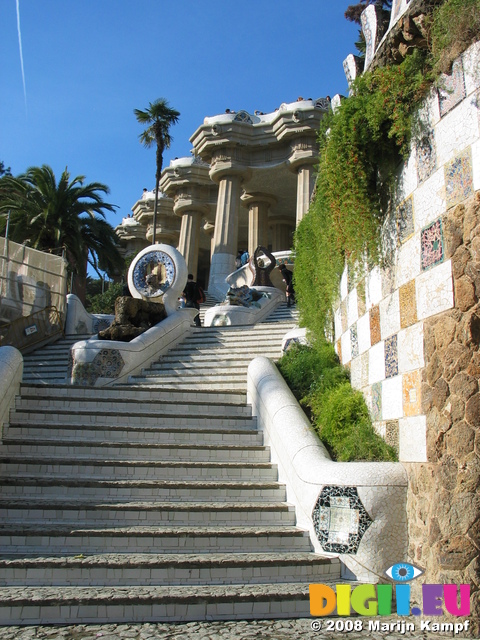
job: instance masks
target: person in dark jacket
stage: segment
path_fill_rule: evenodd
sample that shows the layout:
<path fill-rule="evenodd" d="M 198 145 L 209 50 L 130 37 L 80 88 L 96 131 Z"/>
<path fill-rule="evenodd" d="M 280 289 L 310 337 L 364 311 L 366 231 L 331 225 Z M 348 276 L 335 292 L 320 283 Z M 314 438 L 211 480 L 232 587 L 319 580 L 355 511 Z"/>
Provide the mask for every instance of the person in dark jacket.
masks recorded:
<path fill-rule="evenodd" d="M 286 289 L 287 305 L 289 307 L 293 304 L 295 304 L 295 293 L 293 283 L 293 273 L 287 269 L 286 265 L 282 264 L 279 268 L 282 274 L 283 279 L 286 285 Z"/>
<path fill-rule="evenodd" d="M 194 279 L 193 274 L 188 274 L 187 282 L 183 293 L 185 300 L 185 306 L 188 308 L 196 308 L 199 312 L 200 308 L 200 304 L 196 301 L 199 299 L 199 292 L 197 283 Z M 196 326 L 199 327 L 201 326 L 200 315 L 196 314 L 194 321 Z"/>

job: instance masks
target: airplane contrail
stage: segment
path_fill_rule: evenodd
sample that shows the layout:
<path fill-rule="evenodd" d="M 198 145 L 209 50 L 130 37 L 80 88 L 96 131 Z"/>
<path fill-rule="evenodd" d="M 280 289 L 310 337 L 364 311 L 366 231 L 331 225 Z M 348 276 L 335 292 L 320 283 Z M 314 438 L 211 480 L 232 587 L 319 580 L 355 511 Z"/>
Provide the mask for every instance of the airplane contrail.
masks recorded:
<path fill-rule="evenodd" d="M 26 86 L 24 68 L 23 55 L 21 35 L 20 20 L 19 0 L 16 0 L 17 22 L 18 37 L 19 43 L 19 47 L 21 67 L 23 85 L 25 105 L 26 113 L 27 111 L 27 105 Z"/>

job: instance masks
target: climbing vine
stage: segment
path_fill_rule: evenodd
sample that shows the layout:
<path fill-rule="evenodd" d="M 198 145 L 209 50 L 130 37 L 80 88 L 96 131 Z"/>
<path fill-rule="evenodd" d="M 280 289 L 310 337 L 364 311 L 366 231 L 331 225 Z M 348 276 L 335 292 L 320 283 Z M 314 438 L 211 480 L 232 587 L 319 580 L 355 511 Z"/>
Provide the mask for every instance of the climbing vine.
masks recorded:
<path fill-rule="evenodd" d="M 362 270 L 366 265 L 381 264 L 385 257 L 385 248 L 382 244 L 382 228 L 394 200 L 395 178 L 401 164 L 409 155 L 413 136 L 420 132 L 420 124 L 417 118 L 418 108 L 445 66 L 443 52 L 461 53 L 460 47 L 466 48 L 461 27 L 469 19 L 468 36 L 471 42 L 480 35 L 480 0 L 448 0 L 435 11 L 431 20 L 431 41 L 429 49 L 417 49 L 400 64 L 381 67 L 366 72 L 356 79 L 351 88 L 351 95 L 332 113 L 323 119 L 319 137 L 320 150 L 315 200 L 295 233 L 295 250 L 296 254 L 295 281 L 302 323 L 316 335 L 332 335 L 332 311 L 338 294 L 340 278 L 346 261 L 352 270 Z M 448 29 L 452 21 L 461 26 L 460 30 L 453 26 L 456 36 L 452 39 Z"/>

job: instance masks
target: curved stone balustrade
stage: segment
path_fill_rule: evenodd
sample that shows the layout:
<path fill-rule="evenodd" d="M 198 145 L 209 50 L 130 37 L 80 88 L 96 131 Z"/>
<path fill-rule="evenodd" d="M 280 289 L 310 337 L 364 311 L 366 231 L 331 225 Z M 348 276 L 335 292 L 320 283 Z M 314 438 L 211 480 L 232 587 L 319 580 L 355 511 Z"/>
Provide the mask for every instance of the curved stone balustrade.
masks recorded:
<path fill-rule="evenodd" d="M 327 451 L 314 432 L 312 427 L 275 365 L 265 357 L 257 357 L 248 365 L 248 399 L 259 428 L 264 431 L 264 443 L 271 448 L 272 460 L 279 466 L 279 480 L 287 485 L 287 501 L 295 505 L 298 525 L 308 530 L 315 550 L 320 553 L 334 552 L 359 581 L 375 582 L 384 577 L 384 572 L 392 563 L 392 558 L 407 558 L 407 524 L 406 517 L 407 475 L 401 463 L 360 462 L 344 463 L 332 461 Z"/>

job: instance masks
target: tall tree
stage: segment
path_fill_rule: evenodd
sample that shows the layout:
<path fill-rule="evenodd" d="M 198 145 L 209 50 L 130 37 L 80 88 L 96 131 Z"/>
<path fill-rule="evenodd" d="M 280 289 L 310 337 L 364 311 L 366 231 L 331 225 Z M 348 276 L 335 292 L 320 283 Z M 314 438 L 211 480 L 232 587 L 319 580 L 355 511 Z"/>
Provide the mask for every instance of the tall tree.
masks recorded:
<path fill-rule="evenodd" d="M 109 194 L 108 186 L 97 182 L 85 184 L 85 176 L 77 176 L 71 181 L 67 167 L 63 172 L 58 183 L 52 170 L 47 164 L 40 167 L 32 167 L 17 177 L 6 175 L 0 180 L 0 234 L 5 232 L 8 212 L 10 212 L 9 239 L 43 251 L 65 250 L 70 272 L 77 274 L 82 281 L 86 276 L 87 261 L 99 274 L 99 269 L 105 270 L 109 275 L 113 275 L 123 268 L 123 259 L 118 249 L 116 234 L 112 226 L 104 219 L 106 211 L 115 212 L 115 206 L 103 200 L 103 194 Z"/>
<path fill-rule="evenodd" d="M 163 166 L 163 152 L 170 147 L 172 140 L 169 131 L 170 127 L 178 122 L 180 114 L 178 111 L 170 107 L 166 99 L 161 98 L 149 104 L 149 107 L 145 110 L 134 109 L 134 113 L 138 122 L 149 126 L 139 136 L 140 141 L 144 146 L 149 147 L 156 143 L 156 179 L 153 222 L 153 233 L 152 244 L 156 243 L 156 227 L 158 203 L 158 197 L 159 183 Z"/>

